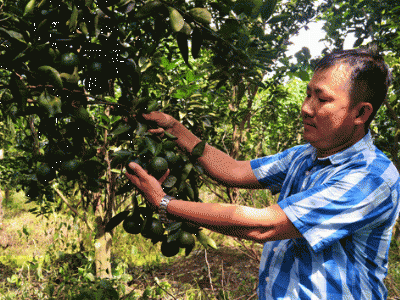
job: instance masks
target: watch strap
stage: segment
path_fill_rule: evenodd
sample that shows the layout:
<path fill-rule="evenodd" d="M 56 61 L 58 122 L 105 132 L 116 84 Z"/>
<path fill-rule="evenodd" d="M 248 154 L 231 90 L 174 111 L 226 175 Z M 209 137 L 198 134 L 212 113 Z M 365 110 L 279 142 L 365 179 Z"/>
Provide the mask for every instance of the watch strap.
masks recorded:
<path fill-rule="evenodd" d="M 176 198 L 166 195 L 161 199 L 161 200 L 159 208 L 159 217 L 161 221 L 162 222 L 166 224 L 171 223 L 171 222 L 167 217 L 167 208 L 170 201 L 170 200 L 174 200 Z"/>

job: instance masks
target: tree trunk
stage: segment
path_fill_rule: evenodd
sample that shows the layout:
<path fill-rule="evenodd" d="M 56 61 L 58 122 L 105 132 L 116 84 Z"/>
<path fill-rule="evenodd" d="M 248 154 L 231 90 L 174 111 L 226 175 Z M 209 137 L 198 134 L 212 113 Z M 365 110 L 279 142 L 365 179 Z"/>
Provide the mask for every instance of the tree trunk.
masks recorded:
<path fill-rule="evenodd" d="M 4 204 L 6 205 L 10 203 L 10 191 L 6 186 L 4 193 L 5 193 L 4 198 Z"/>
<path fill-rule="evenodd" d="M 96 277 L 101 278 L 111 278 L 112 275 L 111 270 L 111 259 L 112 237 L 109 232 L 105 232 L 105 222 L 103 222 L 104 216 L 103 204 L 99 201 L 97 208 L 95 212 L 95 219 L 97 231 L 95 238 L 95 257 Z"/>
<path fill-rule="evenodd" d="M 2 227 L 3 217 L 3 208 L 2 204 L 3 200 L 3 194 L 1 188 L 0 191 L 0 231 Z"/>

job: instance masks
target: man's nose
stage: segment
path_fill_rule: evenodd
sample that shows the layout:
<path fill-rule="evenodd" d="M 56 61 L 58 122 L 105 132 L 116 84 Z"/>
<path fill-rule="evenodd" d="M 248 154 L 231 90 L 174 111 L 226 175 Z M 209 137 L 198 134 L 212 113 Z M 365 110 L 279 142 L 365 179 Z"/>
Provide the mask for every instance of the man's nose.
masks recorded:
<path fill-rule="evenodd" d="M 312 98 L 310 97 L 311 98 L 306 97 L 302 104 L 301 113 L 303 118 L 306 117 L 312 117 L 313 115 L 313 111 Z"/>

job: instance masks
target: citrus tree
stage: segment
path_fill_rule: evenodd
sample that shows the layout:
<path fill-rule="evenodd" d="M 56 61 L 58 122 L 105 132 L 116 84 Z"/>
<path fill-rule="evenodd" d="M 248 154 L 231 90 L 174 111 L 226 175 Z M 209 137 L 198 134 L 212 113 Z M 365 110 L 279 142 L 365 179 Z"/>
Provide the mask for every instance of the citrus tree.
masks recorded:
<path fill-rule="evenodd" d="M 180 246 L 189 253 L 194 244 L 193 233 L 204 246 L 216 246 L 200 229 L 187 224 L 175 223 L 165 228 L 136 192 L 123 174 L 126 166 L 132 159 L 138 162 L 157 178 L 169 167 L 171 174 L 163 184 L 166 193 L 190 201 L 200 201 L 198 192 L 200 168 L 194 160 L 201 155 L 205 142 L 199 143 L 191 157 L 175 147 L 173 135 L 162 141 L 146 132 L 154 125 L 145 121 L 141 114 L 155 110 L 163 110 L 179 119 L 195 132 L 212 140 L 215 135 L 213 126 L 220 116 L 230 112 L 229 121 L 233 123 L 232 156 L 238 158 L 238 148 L 245 133 L 242 126 L 254 113 L 254 98 L 259 89 L 272 88 L 278 82 L 289 65 L 284 54 L 289 36 L 294 33 L 314 15 L 312 1 L 304 0 L 286 2 L 249 0 L 215 2 L 209 1 L 150 1 L 114 0 L 6 1 L 1 4 L 0 22 L 1 110 L 11 123 L 10 128 L 17 131 L 16 147 L 25 163 L 13 169 L 19 172 L 18 182 L 31 200 L 37 203 L 36 213 L 44 214 L 60 203 L 68 207 L 72 214 L 82 219 L 95 234 L 96 268 L 98 277 L 109 277 L 111 273 L 110 258 L 113 228 L 122 223 L 125 230 L 134 234 L 140 233 L 154 242 L 162 242 L 161 250 L 165 256 L 175 255 Z M 267 85 L 261 82 L 268 71 L 273 75 Z"/>

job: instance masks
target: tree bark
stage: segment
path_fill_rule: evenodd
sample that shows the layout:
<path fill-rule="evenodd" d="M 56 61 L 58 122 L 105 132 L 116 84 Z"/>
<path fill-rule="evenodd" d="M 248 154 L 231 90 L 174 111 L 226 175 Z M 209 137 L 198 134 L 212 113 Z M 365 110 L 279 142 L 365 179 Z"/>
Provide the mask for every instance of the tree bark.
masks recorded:
<path fill-rule="evenodd" d="M 0 190 L 0 229 L 1 231 L 3 220 L 3 208 L 2 204 L 3 200 L 3 193 L 1 189 Z"/>
<path fill-rule="evenodd" d="M 105 214 L 102 201 L 98 201 L 98 204 L 95 213 L 95 219 L 97 232 L 95 238 L 95 259 L 96 277 L 101 278 L 111 278 L 112 274 L 111 269 L 111 259 L 112 237 L 109 232 L 105 232 L 105 227 L 104 216 Z M 101 195 L 99 195 L 99 200 L 101 199 Z"/>

